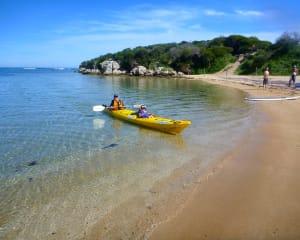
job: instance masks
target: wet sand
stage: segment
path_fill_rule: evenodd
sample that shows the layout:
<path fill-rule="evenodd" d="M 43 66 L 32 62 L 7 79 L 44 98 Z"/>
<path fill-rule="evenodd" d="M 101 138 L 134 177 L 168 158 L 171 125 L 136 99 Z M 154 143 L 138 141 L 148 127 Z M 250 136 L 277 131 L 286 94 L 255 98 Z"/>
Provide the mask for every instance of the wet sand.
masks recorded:
<path fill-rule="evenodd" d="M 255 102 L 256 113 L 262 116 L 261 121 L 256 128 L 252 129 L 241 143 L 224 159 L 220 163 L 216 171 L 208 177 L 199 181 L 182 208 L 175 216 L 160 224 L 152 231 L 150 239 L 300 239 L 300 143 L 300 130 L 299 126 L 300 112 L 300 100 L 292 101 L 264 102 Z M 298 94 L 290 90 L 272 87 L 265 91 L 254 82 L 234 81 L 227 81 L 211 77 L 211 81 L 209 77 L 201 78 L 193 77 L 194 80 L 201 79 L 208 82 L 238 88 L 244 90 L 251 96 L 282 96 Z"/>

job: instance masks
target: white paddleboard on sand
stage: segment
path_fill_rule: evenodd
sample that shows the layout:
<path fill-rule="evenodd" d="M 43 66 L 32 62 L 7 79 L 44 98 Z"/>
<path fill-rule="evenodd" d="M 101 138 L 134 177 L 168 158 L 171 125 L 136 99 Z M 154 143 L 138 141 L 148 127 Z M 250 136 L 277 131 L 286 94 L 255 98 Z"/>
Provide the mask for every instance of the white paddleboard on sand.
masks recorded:
<path fill-rule="evenodd" d="M 293 96 L 289 97 L 255 97 L 245 98 L 245 100 L 250 101 L 278 101 L 289 100 L 293 100 L 300 99 L 300 96 Z"/>

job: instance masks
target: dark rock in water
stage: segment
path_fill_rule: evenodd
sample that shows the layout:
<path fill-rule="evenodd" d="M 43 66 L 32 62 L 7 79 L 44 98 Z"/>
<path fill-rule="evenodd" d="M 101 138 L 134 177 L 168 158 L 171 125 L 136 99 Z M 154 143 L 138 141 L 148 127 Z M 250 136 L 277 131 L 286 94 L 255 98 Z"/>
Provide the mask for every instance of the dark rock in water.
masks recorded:
<path fill-rule="evenodd" d="M 33 180 L 32 176 L 31 178 L 30 176 L 28 179 L 29 182 L 32 182 Z"/>
<path fill-rule="evenodd" d="M 22 167 L 20 166 L 16 166 L 15 168 L 15 172 L 19 172 L 22 171 Z"/>
<path fill-rule="evenodd" d="M 33 166 L 37 164 L 37 161 L 32 161 L 27 164 L 29 166 Z"/>
<path fill-rule="evenodd" d="M 106 149 L 111 148 L 118 146 L 118 144 L 114 143 L 109 145 L 108 145 L 102 148 L 102 149 Z"/>

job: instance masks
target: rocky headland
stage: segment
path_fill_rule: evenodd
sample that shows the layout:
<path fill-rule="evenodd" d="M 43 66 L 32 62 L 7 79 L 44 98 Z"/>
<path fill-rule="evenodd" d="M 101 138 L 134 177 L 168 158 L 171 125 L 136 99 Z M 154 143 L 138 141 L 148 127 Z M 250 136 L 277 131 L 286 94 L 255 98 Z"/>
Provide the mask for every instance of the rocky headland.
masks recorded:
<path fill-rule="evenodd" d="M 162 76 L 166 77 L 169 76 L 176 77 L 180 77 L 184 75 L 184 73 L 175 71 L 175 70 L 169 67 L 157 67 L 154 69 L 148 69 L 144 66 L 140 65 L 138 65 L 132 68 L 129 72 L 120 68 L 120 64 L 116 61 L 112 60 L 106 60 L 100 63 L 100 70 L 99 68 L 95 68 L 91 69 L 81 67 L 80 69 L 79 67 L 79 72 L 83 74 L 89 74 L 110 75 L 120 75 L 141 76 Z"/>

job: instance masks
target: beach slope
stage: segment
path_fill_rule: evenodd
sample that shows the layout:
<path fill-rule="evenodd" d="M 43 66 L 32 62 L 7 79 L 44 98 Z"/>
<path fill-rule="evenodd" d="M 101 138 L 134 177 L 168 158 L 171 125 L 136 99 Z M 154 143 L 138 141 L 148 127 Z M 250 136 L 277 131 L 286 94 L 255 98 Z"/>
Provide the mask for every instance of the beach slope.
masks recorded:
<path fill-rule="evenodd" d="M 251 130 L 249 134 L 233 152 L 222 161 L 222 167 L 211 176 L 204 181 L 199 182 L 189 201 L 185 205 L 183 209 L 172 219 L 159 225 L 153 232 L 150 239 L 300 239 L 300 129 L 299 125 L 300 113 L 300 100 L 293 101 L 265 102 L 255 103 L 257 108 L 257 114 L 266 114 L 258 128 Z M 286 94 L 288 93 L 275 90 L 264 91 L 260 88 L 233 84 L 234 86 L 244 90 L 253 96 L 262 95 Z M 233 85 L 227 83 L 221 85 Z"/>

